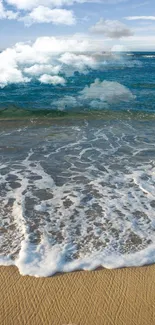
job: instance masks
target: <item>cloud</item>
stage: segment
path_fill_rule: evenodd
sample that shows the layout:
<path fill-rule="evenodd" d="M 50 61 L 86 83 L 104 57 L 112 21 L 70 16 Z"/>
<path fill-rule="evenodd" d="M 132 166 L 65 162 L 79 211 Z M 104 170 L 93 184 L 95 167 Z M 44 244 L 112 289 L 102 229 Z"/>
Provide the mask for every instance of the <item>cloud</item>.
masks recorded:
<path fill-rule="evenodd" d="M 11 20 L 12 18 L 12 20 L 17 19 L 19 14 L 17 13 L 19 12 L 14 12 L 10 10 L 5 10 L 5 8 L 4 8 L 2 0 L 0 0 L 0 19 L 7 19 Z"/>
<path fill-rule="evenodd" d="M 57 8 L 63 6 L 67 6 L 72 5 L 76 3 L 94 3 L 111 4 L 125 2 L 128 0 L 6 0 L 7 3 L 14 6 L 20 10 L 31 10 L 41 5 L 47 6 L 51 8 Z"/>
<path fill-rule="evenodd" d="M 132 67 L 134 62 L 124 57 L 123 59 L 123 54 L 116 54 L 111 52 L 102 53 L 103 49 L 102 45 L 99 52 L 94 51 L 94 45 L 91 40 L 84 40 L 76 39 L 76 37 L 69 38 L 51 37 L 40 37 L 33 43 L 18 43 L 14 46 L 5 50 L 0 53 L 0 85 L 4 87 L 11 83 L 24 82 L 28 82 L 32 79 L 34 80 L 39 78 L 41 82 L 45 83 L 58 84 L 56 83 L 64 84 L 65 80 L 64 78 L 73 75 L 76 71 L 82 74 L 86 74 L 91 70 L 103 70 L 109 65 L 115 67 L 119 65 L 123 67 L 128 65 Z"/>
<path fill-rule="evenodd" d="M 128 88 L 121 84 L 117 82 L 107 81 L 101 81 L 97 78 L 90 86 L 86 86 L 83 90 L 79 92 L 77 96 L 73 97 L 74 96 L 65 96 L 59 100 L 51 103 L 52 107 L 61 110 L 71 109 L 74 108 L 78 108 L 80 107 L 84 109 L 88 108 L 99 109 L 107 109 L 109 105 L 116 104 L 118 104 L 122 102 L 128 102 L 135 99 L 135 97 Z"/>
<path fill-rule="evenodd" d="M 12 68 L 12 67 L 8 69 L 1 70 L 0 79 L 0 88 L 3 88 L 9 84 L 26 83 L 31 81 L 31 79 L 23 76 L 22 72 L 16 68 Z"/>
<path fill-rule="evenodd" d="M 134 97 L 130 91 L 129 89 L 117 82 L 113 82 L 105 81 L 102 82 L 98 79 L 96 79 L 94 83 L 93 83 L 88 87 L 87 85 L 80 93 L 80 98 L 83 100 L 98 100 L 102 102 L 113 103 L 119 102 L 122 101 L 128 101 L 132 99 L 134 99 Z"/>
<path fill-rule="evenodd" d="M 77 108 L 78 106 L 78 108 L 83 106 L 80 101 L 80 99 L 79 101 L 76 97 L 70 96 L 65 96 L 63 97 L 59 100 L 52 101 L 51 106 L 52 104 L 52 107 L 57 109 L 61 111 L 63 111 L 69 109 Z"/>
<path fill-rule="evenodd" d="M 28 82 L 31 80 L 26 76 L 29 75 L 36 78 L 41 75 L 56 75 L 60 73 L 62 64 L 60 65 L 59 57 L 61 59 L 62 54 L 73 50 L 80 53 L 82 51 L 87 51 L 89 47 L 89 41 L 82 41 L 74 39 L 64 39 L 52 37 L 41 37 L 36 40 L 33 44 L 17 43 L 14 47 L 6 49 L 0 53 L 0 87 L 4 87 L 10 83 L 24 82 Z M 63 79 L 55 79 L 50 76 L 50 78 L 45 78 L 41 78 L 42 82 L 48 81 L 53 83 L 58 81 L 64 83 Z M 75 71 L 74 67 L 72 71 Z"/>
<path fill-rule="evenodd" d="M 41 83 L 45 84 L 60 85 L 65 85 L 66 82 L 64 78 L 62 77 L 56 76 L 52 76 L 45 74 L 43 75 L 38 79 Z"/>
<path fill-rule="evenodd" d="M 54 58 L 59 55 L 61 55 L 66 52 L 74 51 L 77 53 L 85 52 L 90 49 L 91 45 L 87 40 L 78 40 L 75 38 L 69 38 L 43 37 L 38 37 L 34 43 L 19 43 L 15 44 L 12 48 L 7 49 L 0 54 L 0 58 L 1 62 L 5 61 L 10 60 L 14 61 L 18 64 L 27 66 L 25 65 L 44 64 L 52 64 L 54 60 L 54 67 L 55 63 Z"/>
<path fill-rule="evenodd" d="M 7 50 L 0 54 L 0 88 L 3 88 L 9 84 L 15 83 L 14 84 L 18 83 L 29 82 L 30 82 L 30 78 L 25 77 L 22 72 L 18 67 L 15 61 L 14 53 L 10 50 Z"/>
<path fill-rule="evenodd" d="M 19 19 L 20 21 L 24 21 L 25 25 L 28 26 L 32 25 L 34 23 L 52 23 L 57 25 L 59 24 L 72 25 L 76 23 L 76 19 L 72 11 L 64 9 L 51 9 L 47 7 L 41 6 L 38 7 L 34 9 L 26 16 Z"/>
<path fill-rule="evenodd" d="M 77 3 L 81 4 L 84 3 L 100 3 L 111 4 L 124 2 L 129 0 L 32 0 L 5 0 L 5 4 L 13 6 L 17 11 L 6 10 L 4 7 L 4 0 L 0 0 L 0 19 L 15 19 L 18 21 L 23 21 L 26 26 L 30 26 L 35 23 L 48 23 L 59 24 L 72 25 L 76 23 L 76 18 L 73 11 L 65 9 L 66 8 L 61 9 L 61 7 L 66 6 L 70 6 Z"/>
<path fill-rule="evenodd" d="M 34 43 L 32 46 L 33 50 L 37 51 L 38 52 L 43 54 L 41 55 L 47 55 L 52 56 L 58 54 L 56 53 L 73 52 L 78 52 L 76 53 L 85 52 L 91 50 L 91 47 L 92 45 L 89 40 L 85 39 L 87 40 L 76 39 L 76 37 L 65 38 L 47 37 L 39 37 Z"/>
<path fill-rule="evenodd" d="M 133 33 L 128 26 L 127 26 L 121 22 L 117 20 L 108 20 L 100 19 L 99 22 L 96 23 L 96 25 L 92 26 L 90 29 L 91 32 L 94 33 L 98 34 L 102 34 L 110 38 L 119 38 L 131 36 L 133 35 Z"/>
<path fill-rule="evenodd" d="M 129 16 L 124 18 L 127 20 L 155 20 L 155 16 Z"/>
<path fill-rule="evenodd" d="M 61 66 L 55 66 L 48 64 L 50 65 L 44 65 L 46 64 L 42 65 L 36 64 L 32 66 L 24 69 L 24 72 L 29 75 L 34 76 L 38 76 L 42 74 L 49 74 L 49 73 L 53 75 L 58 75 L 61 70 Z"/>
<path fill-rule="evenodd" d="M 5 17 L 5 11 L 3 5 L 2 0 L 0 0 L 0 19 L 6 18 Z"/>
<path fill-rule="evenodd" d="M 58 59 L 63 65 L 64 72 L 69 76 L 70 75 L 74 74 L 75 71 L 77 71 L 84 74 L 88 72 L 89 69 L 97 69 L 98 63 L 94 56 L 89 55 L 79 54 L 78 54 L 66 52 L 67 53 L 62 54 L 60 58 Z"/>
<path fill-rule="evenodd" d="M 16 83 L 30 82 L 30 79 L 24 76 L 16 61 L 16 52 L 12 49 L 8 49 L 0 53 L 0 87 L 3 88 L 9 84 Z"/>

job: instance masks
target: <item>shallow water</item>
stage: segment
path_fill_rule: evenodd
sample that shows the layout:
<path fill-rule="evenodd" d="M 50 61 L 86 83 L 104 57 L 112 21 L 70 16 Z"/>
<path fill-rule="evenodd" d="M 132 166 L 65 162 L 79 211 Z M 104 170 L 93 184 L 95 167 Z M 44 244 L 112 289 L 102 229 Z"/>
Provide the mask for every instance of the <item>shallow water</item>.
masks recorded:
<path fill-rule="evenodd" d="M 0 263 L 6 265 L 15 264 L 19 269 L 20 273 L 38 276 L 49 276 L 57 272 L 63 272 L 79 269 L 93 269 L 99 266 L 110 268 L 148 264 L 155 262 L 155 196 L 154 192 L 155 178 L 155 121 L 152 115 L 134 116 L 129 113 L 123 119 L 116 115 L 113 119 L 101 114 L 98 118 L 96 114 L 93 119 L 89 114 L 83 118 L 71 117 L 56 119 L 37 119 L 0 122 L 0 176 L 1 252 Z"/>

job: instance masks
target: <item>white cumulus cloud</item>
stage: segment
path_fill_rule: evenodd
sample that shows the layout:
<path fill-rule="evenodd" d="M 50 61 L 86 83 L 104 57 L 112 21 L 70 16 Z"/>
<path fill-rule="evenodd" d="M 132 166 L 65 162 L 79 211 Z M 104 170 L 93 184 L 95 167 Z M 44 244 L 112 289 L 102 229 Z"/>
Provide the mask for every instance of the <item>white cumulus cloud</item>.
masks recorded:
<path fill-rule="evenodd" d="M 49 74 L 49 73 L 53 75 L 58 75 L 61 70 L 61 66 L 54 66 L 49 64 L 49 65 L 42 64 L 38 65 L 40 64 L 36 64 L 30 67 L 25 68 L 24 71 L 27 74 L 33 76 L 38 76 L 42 74 Z"/>
<path fill-rule="evenodd" d="M 68 52 L 74 49 L 77 53 L 82 51 L 86 52 L 89 47 L 89 42 L 72 39 L 63 39 L 52 37 L 42 37 L 37 39 L 34 43 L 30 44 L 22 43 L 18 43 L 14 46 L 5 50 L 0 53 L 0 86 L 2 87 L 6 86 L 10 83 L 24 82 L 28 82 L 31 80 L 26 76 L 29 75 L 36 78 L 42 74 L 41 82 L 45 82 L 55 84 L 59 83 L 64 85 L 65 81 L 61 76 L 56 76 L 61 72 L 62 64 L 59 60 L 64 52 Z M 73 67 L 73 71 L 75 70 Z M 64 73 L 66 71 L 62 71 Z"/>
<path fill-rule="evenodd" d="M 8 49 L 0 53 L 0 87 L 2 88 L 12 83 L 18 83 L 29 82 L 30 80 L 30 79 L 23 75 L 23 74 L 19 67 L 16 61 L 16 53 L 14 49 Z"/>
<path fill-rule="evenodd" d="M 92 100 L 96 99 L 101 101 L 102 102 L 113 103 L 123 101 L 128 101 L 132 99 L 134 99 L 134 97 L 129 89 L 123 85 L 117 82 L 105 81 L 102 82 L 98 79 L 96 79 L 94 83 L 92 83 L 89 87 L 87 86 L 81 91 L 80 95 L 81 99 L 86 100 Z"/>
<path fill-rule="evenodd" d="M 38 6 L 40 7 L 35 8 L 27 15 L 19 19 L 20 21 L 24 21 L 25 25 L 29 26 L 33 24 L 34 23 L 52 23 L 57 25 L 59 24 L 72 25 L 76 23 L 76 19 L 72 11 L 64 9 L 51 9 L 47 7 L 42 6 Z"/>
<path fill-rule="evenodd" d="M 46 37 L 39 37 L 34 43 L 32 46 L 33 49 L 43 55 L 49 54 L 51 56 L 58 53 L 71 52 L 75 52 L 79 53 L 81 52 L 85 52 L 92 49 L 91 48 L 92 44 L 87 39 L 85 40 L 76 39 L 75 37 L 67 38 Z"/>
<path fill-rule="evenodd" d="M 18 12 L 14 12 L 10 10 L 6 10 L 4 7 L 3 2 L 4 1 L 0 0 L 0 19 L 7 19 L 11 20 L 12 18 L 12 20 L 17 19 L 19 15 Z"/>
<path fill-rule="evenodd" d="M 0 71 L 0 88 L 3 88 L 9 84 L 15 83 L 13 84 L 20 83 L 26 83 L 31 81 L 31 79 L 23 76 L 22 72 L 16 68 L 14 68 L 10 67 L 12 68 L 2 70 L 1 68 Z"/>
<path fill-rule="evenodd" d="M 42 83 L 45 84 L 60 85 L 65 85 L 66 82 L 64 78 L 59 76 L 52 76 L 46 74 L 42 75 L 38 80 Z"/>
<path fill-rule="evenodd" d="M 92 69 L 96 69 L 98 65 L 98 63 L 94 56 L 83 54 L 78 54 L 66 52 L 67 53 L 62 54 L 59 60 L 64 66 L 63 67 L 64 70 L 67 75 L 71 75 L 74 74 L 75 71 L 77 71 L 81 73 L 87 73 L 89 68 Z"/>
<path fill-rule="evenodd" d="M 119 38 L 131 36 L 133 35 L 133 33 L 128 26 L 127 26 L 123 23 L 117 20 L 108 20 L 100 19 L 99 22 L 96 23 L 96 25 L 92 26 L 90 29 L 91 32 L 98 34 L 102 34 L 108 37 L 113 38 Z"/>

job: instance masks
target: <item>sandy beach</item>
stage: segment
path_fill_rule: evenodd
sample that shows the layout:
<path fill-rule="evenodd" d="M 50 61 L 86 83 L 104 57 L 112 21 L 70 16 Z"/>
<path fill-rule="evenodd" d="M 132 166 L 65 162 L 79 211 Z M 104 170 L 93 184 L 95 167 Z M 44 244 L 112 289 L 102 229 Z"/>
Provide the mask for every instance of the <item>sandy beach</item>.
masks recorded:
<path fill-rule="evenodd" d="M 91 272 L 78 272 L 67 274 L 57 275 L 50 278 L 44 278 L 22 277 L 15 267 L 0 267 L 0 299 L 1 303 L 0 312 L 0 324 L 3 325 L 32 325 L 49 325 L 131 325 L 151 325 L 155 324 L 155 265 L 149 267 L 120 269 L 114 270 L 99 270 Z"/>

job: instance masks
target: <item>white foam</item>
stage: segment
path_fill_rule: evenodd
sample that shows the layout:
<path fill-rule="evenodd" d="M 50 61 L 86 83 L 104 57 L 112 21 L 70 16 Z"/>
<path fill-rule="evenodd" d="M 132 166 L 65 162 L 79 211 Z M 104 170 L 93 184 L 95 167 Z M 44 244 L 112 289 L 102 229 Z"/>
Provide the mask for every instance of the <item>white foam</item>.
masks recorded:
<path fill-rule="evenodd" d="M 68 245 L 59 246 L 57 245 L 51 248 L 50 244 L 43 238 L 39 246 L 31 245 L 27 239 L 22 244 L 21 250 L 18 258 L 15 263 L 19 270 L 22 275 L 29 275 L 37 277 L 45 277 L 53 275 L 60 272 L 69 272 L 77 270 L 94 270 L 101 266 L 108 269 L 112 269 L 126 267 L 130 267 L 141 266 L 149 264 L 155 263 L 155 245 L 151 245 L 147 248 L 139 252 L 132 254 L 119 255 L 117 254 L 111 254 L 109 255 L 108 251 L 104 253 L 92 253 L 92 255 L 88 256 L 69 262 L 64 261 L 69 250 L 74 250 L 74 246 L 69 248 Z"/>
<path fill-rule="evenodd" d="M 2 161 L 0 167 L 2 172 L 0 180 L 1 191 L 2 227 L 6 230 L 2 235 L 2 246 L 3 254 L 0 260 L 0 265 L 16 265 L 19 269 L 20 273 L 24 275 L 41 276 L 49 276 L 59 272 L 70 272 L 78 269 L 91 270 L 101 266 L 108 268 L 113 268 L 129 266 L 137 266 L 146 264 L 155 263 L 155 214 L 154 210 L 155 198 L 154 190 L 155 180 L 155 166 L 153 156 L 148 155 L 149 150 L 153 152 L 155 140 L 154 135 L 154 125 L 149 125 L 149 132 L 152 132 L 146 148 L 145 140 L 141 124 L 129 122 L 116 122 L 101 121 L 97 122 L 91 121 L 75 127 L 71 126 L 57 126 L 46 128 L 40 128 L 36 138 L 36 131 L 25 129 L 22 134 L 28 149 L 24 154 L 10 163 Z M 19 136 L 16 132 L 12 141 L 17 141 Z M 12 183 L 16 185 L 12 191 Z M 33 143 L 33 149 L 29 148 Z"/>

